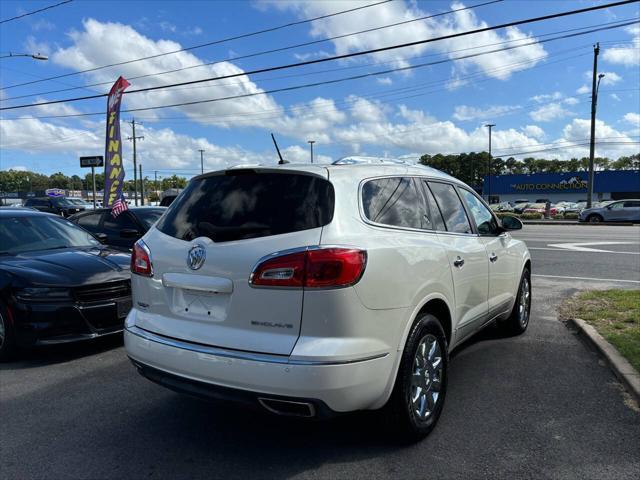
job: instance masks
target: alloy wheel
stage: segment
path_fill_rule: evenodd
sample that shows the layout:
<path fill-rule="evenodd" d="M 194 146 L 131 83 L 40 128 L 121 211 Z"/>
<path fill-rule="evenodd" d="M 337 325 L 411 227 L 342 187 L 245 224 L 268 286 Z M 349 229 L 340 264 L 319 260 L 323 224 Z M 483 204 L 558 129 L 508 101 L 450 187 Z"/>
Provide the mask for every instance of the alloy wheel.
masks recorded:
<path fill-rule="evenodd" d="M 441 349 L 437 339 L 433 334 L 427 334 L 420 341 L 417 347 L 413 363 L 410 393 L 410 402 L 411 408 L 416 416 L 421 420 L 426 420 L 432 415 L 435 410 L 439 400 L 443 377 L 443 361 Z"/>
<path fill-rule="evenodd" d="M 531 290 L 529 278 L 525 276 L 522 281 L 521 293 L 520 294 L 518 310 L 518 317 L 520 324 L 524 329 L 527 325 L 529 318 L 531 295 Z"/>

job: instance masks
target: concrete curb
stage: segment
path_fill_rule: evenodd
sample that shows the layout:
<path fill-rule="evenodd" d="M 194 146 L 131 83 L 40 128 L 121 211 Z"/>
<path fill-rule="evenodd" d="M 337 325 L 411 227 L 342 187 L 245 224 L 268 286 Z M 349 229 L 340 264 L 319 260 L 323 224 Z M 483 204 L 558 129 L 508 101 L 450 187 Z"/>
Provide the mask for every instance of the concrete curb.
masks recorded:
<path fill-rule="evenodd" d="M 573 319 L 569 320 L 588 341 L 601 353 L 616 376 L 624 385 L 627 390 L 635 399 L 640 404 L 640 373 L 618 352 L 616 348 L 600 335 L 594 327 L 590 325 L 582 319 Z"/>

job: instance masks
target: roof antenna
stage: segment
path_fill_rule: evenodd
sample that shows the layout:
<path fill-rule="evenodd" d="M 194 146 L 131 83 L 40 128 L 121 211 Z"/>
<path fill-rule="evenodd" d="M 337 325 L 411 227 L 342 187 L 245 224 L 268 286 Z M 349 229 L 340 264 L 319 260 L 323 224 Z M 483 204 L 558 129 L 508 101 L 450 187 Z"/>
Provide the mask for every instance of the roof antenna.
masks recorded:
<path fill-rule="evenodd" d="M 273 134 L 274 133 L 271 133 L 271 137 L 273 141 L 275 147 L 277 151 L 279 157 L 279 161 L 278 164 L 283 164 L 288 163 L 288 162 L 284 160 L 282 156 L 275 138 Z"/>

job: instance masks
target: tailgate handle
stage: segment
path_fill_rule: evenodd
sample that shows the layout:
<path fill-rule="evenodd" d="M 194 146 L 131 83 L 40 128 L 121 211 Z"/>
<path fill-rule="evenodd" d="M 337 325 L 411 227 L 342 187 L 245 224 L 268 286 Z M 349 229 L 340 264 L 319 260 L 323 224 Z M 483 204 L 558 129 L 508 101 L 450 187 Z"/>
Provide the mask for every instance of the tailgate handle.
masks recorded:
<path fill-rule="evenodd" d="M 233 292 L 233 282 L 227 278 L 188 274 L 176 273 L 164 273 L 162 277 L 163 286 L 177 288 L 215 293 L 224 293 L 229 294 Z"/>

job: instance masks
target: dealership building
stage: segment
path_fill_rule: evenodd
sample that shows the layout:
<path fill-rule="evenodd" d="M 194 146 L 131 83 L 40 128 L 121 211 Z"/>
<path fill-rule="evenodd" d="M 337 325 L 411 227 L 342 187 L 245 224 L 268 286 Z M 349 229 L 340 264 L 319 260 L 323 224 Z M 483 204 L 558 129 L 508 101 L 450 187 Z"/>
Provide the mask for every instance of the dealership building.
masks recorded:
<path fill-rule="evenodd" d="M 533 203 L 537 200 L 548 199 L 553 203 L 564 201 L 574 202 L 585 201 L 587 196 L 588 172 L 573 172 L 569 173 L 544 173 L 530 174 L 494 175 L 485 177 L 482 192 L 484 198 L 490 198 L 491 203 L 520 200 L 527 200 Z M 640 198 L 640 170 L 609 170 L 594 172 L 594 201 L 611 200 L 630 198 Z"/>

